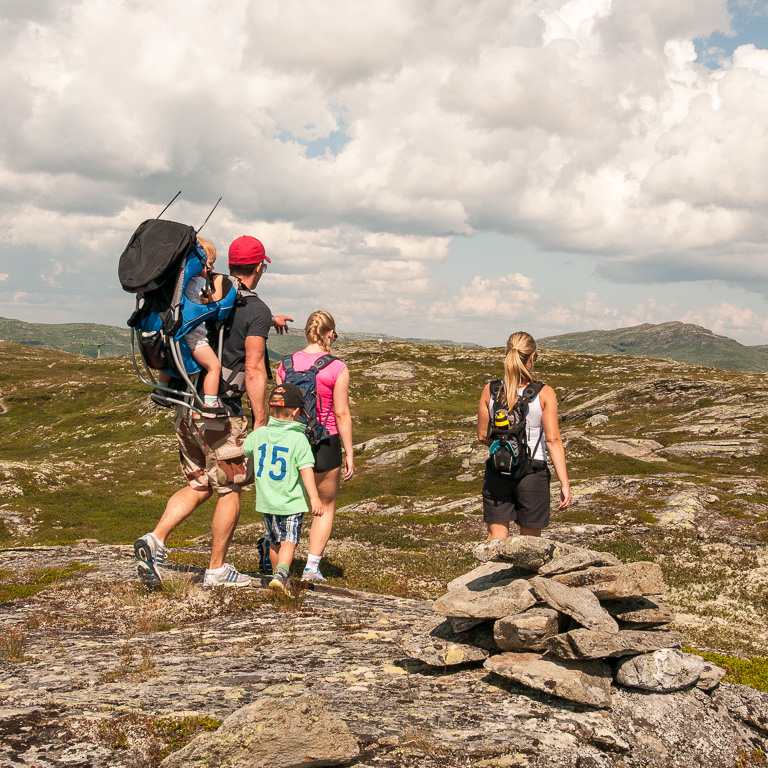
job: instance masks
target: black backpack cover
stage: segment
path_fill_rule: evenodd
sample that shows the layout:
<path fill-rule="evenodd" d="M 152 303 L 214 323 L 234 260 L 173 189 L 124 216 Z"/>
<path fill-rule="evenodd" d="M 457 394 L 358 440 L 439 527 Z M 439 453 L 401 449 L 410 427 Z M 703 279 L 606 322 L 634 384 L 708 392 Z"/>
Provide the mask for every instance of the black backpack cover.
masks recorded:
<path fill-rule="evenodd" d="M 530 452 L 527 437 L 527 418 L 530 404 L 536 397 L 544 386 L 543 382 L 532 382 L 526 387 L 511 409 L 501 406 L 498 401 L 504 386 L 502 379 L 489 382 L 493 405 L 493 410 L 489 424 L 488 437 L 491 441 L 490 452 L 490 460 L 494 469 L 502 475 L 518 479 L 533 472 L 532 466 L 533 456 L 538 448 L 543 432 L 543 427 L 536 445 Z M 496 415 L 502 411 L 508 415 L 508 426 L 501 428 L 495 427 Z"/>

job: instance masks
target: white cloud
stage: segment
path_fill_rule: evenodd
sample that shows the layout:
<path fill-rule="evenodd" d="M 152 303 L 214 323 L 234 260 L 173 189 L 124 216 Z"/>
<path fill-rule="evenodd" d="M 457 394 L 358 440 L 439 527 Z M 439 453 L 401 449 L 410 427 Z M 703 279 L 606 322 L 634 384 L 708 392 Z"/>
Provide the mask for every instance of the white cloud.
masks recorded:
<path fill-rule="evenodd" d="M 768 52 L 746 44 L 712 70 L 697 62 L 693 40 L 717 30 L 731 32 L 727 0 L 443 0 L 388 0 L 363 6 L 355 0 L 267 3 L 238 0 L 226 3 L 81 0 L 75 4 L 5 2 L 0 13 L 0 87 L 6 119 L 0 141 L 0 264 L 10 291 L 34 291 L 15 254 L 28 251 L 60 295 L 78 295 L 82 283 L 113 281 L 116 258 L 139 222 L 155 214 L 180 187 L 184 194 L 168 215 L 198 224 L 220 194 L 225 199 L 205 231 L 225 254 L 227 241 L 248 231 L 259 236 L 276 256 L 273 286 L 287 298 L 334 301 L 353 323 L 384 322 L 396 316 L 419 322 L 434 293 L 452 237 L 486 231 L 524 236 L 541 249 L 589 254 L 602 263 L 600 275 L 629 282 L 684 281 L 716 278 L 768 294 L 768 183 L 764 170 L 768 165 Z M 432 317 L 449 306 L 464 317 L 484 317 L 489 305 L 516 318 L 505 297 L 531 292 L 513 273 L 490 282 L 479 267 L 470 285 L 453 285 L 456 304 L 437 298 Z M 584 304 L 553 307 L 558 324 L 579 317 L 607 323 L 646 315 L 635 308 L 597 307 Z M 310 158 L 306 146 L 341 131 L 345 139 L 337 152 Z"/>
<path fill-rule="evenodd" d="M 457 316 L 462 317 L 495 318 L 506 319 L 527 317 L 535 311 L 539 295 L 534 293 L 531 279 L 519 273 L 491 278 L 474 277 L 469 285 L 462 286 L 458 295 L 447 302 L 435 301 L 429 309 L 429 316 L 433 318 L 446 317 L 453 318 Z"/>

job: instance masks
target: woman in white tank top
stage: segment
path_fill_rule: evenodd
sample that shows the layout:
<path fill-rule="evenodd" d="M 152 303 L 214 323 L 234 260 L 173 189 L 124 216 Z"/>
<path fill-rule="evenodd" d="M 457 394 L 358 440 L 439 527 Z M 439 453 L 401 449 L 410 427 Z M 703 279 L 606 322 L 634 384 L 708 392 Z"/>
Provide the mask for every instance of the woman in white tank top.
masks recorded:
<path fill-rule="evenodd" d="M 505 360 L 505 375 L 496 395 L 492 394 L 491 383 L 486 385 L 481 396 L 478 411 L 478 439 L 490 447 L 489 424 L 499 403 L 510 410 L 529 384 L 539 390 L 530 400 L 528 415 L 526 419 L 528 444 L 532 460 L 532 471 L 523 477 L 516 479 L 495 470 L 491 459 L 487 460 L 483 486 L 483 511 L 489 539 L 509 537 L 510 522 L 517 522 L 522 535 L 540 536 L 543 528 L 549 525 L 549 488 L 550 472 L 546 465 L 547 457 L 551 459 L 561 485 L 559 509 L 565 509 L 572 504 L 564 450 L 558 424 L 556 396 L 552 388 L 535 382 L 533 376 L 533 368 L 537 352 L 536 342 L 527 332 L 516 332 L 508 338 Z M 513 402 L 507 402 L 506 392 L 516 392 Z"/>

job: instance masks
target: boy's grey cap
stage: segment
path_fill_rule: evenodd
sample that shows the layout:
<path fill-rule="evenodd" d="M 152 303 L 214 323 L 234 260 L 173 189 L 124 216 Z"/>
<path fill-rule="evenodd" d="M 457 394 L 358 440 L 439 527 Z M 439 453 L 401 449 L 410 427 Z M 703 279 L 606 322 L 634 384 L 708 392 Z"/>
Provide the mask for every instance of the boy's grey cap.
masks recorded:
<path fill-rule="evenodd" d="M 272 406 L 304 409 L 304 397 L 300 388 L 293 384 L 286 382 L 275 386 L 270 396 L 269 405 Z"/>

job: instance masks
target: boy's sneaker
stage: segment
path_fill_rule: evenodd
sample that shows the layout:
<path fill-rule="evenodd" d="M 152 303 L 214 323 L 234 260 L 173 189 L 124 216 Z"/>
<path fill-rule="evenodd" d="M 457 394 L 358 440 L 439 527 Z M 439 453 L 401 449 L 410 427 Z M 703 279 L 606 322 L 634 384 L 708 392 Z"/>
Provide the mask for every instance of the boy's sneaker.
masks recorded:
<path fill-rule="evenodd" d="M 303 572 L 302 579 L 300 579 L 304 582 L 322 582 L 326 581 L 319 569 L 305 568 Z"/>
<path fill-rule="evenodd" d="M 273 575 L 273 569 L 270 556 L 270 540 L 266 537 L 261 537 L 256 541 L 256 546 L 258 554 L 259 562 L 258 568 L 260 573 L 267 575 Z"/>
<path fill-rule="evenodd" d="M 165 393 L 163 390 L 155 389 L 150 395 L 150 400 L 155 404 L 161 407 L 166 408 L 170 408 L 175 407 L 175 404 L 168 401 Z"/>
<path fill-rule="evenodd" d="M 169 551 L 151 531 L 134 542 L 134 553 L 139 561 L 138 570 L 139 578 L 145 586 L 152 588 L 158 588 L 162 586 L 163 575 L 163 563 Z"/>
<path fill-rule="evenodd" d="M 220 403 L 216 405 L 205 405 L 200 408 L 203 418 L 223 418 L 228 416 L 228 410 Z"/>
<path fill-rule="evenodd" d="M 207 587 L 224 586 L 231 587 L 243 587 L 251 585 L 252 580 L 251 577 L 241 573 L 231 564 L 226 563 L 219 569 L 214 570 L 206 569 L 202 586 Z"/>
<path fill-rule="evenodd" d="M 279 571 L 274 574 L 268 586 L 276 591 L 280 591 L 292 598 L 294 597 L 291 579 Z"/>

